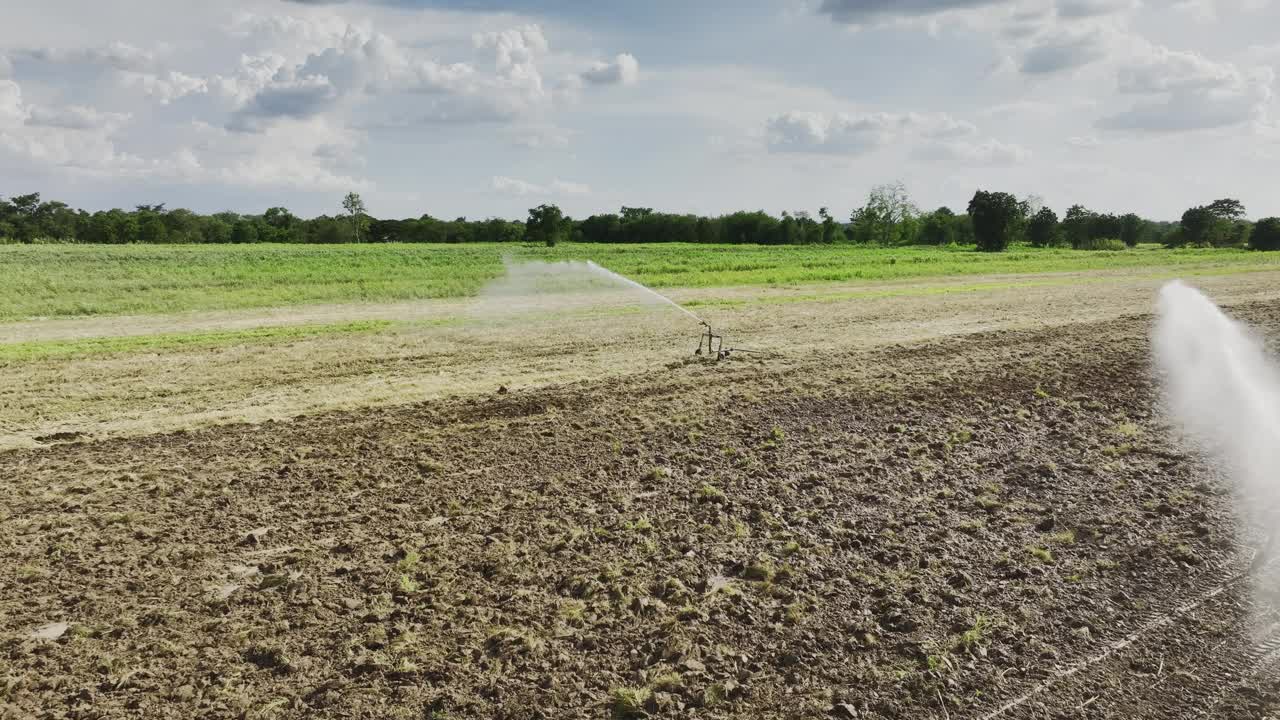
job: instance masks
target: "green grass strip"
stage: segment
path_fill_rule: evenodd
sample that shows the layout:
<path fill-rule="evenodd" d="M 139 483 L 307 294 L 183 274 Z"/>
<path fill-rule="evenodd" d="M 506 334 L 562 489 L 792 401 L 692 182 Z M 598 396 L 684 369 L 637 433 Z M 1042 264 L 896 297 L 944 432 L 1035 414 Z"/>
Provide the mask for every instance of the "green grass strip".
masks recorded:
<path fill-rule="evenodd" d="M 41 360 L 62 360 L 123 354 L 163 353 L 193 350 L 207 350 L 240 345 L 292 341 L 331 335 L 365 333 L 385 329 L 396 323 L 389 321 L 378 320 L 323 324 L 308 324 L 262 327 L 237 330 L 222 330 L 90 338 L 65 340 L 21 342 L 0 345 L 0 363 L 31 362 Z"/>

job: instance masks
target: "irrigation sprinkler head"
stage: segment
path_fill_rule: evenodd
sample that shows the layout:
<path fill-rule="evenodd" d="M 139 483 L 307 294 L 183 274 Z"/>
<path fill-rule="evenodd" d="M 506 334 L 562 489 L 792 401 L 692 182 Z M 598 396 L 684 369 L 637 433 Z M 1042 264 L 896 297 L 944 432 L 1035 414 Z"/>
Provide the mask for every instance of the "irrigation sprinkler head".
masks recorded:
<path fill-rule="evenodd" d="M 704 344 L 707 355 L 714 354 L 717 359 L 723 359 L 729 356 L 730 351 L 723 348 L 723 337 L 715 333 L 710 324 L 705 321 L 700 321 L 701 326 L 705 327 L 705 331 L 700 337 L 699 346 L 694 355 L 702 356 L 704 351 Z"/>
<path fill-rule="evenodd" d="M 742 353 L 763 356 L 773 355 L 772 351 L 737 348 L 725 348 L 722 336 L 715 333 L 709 323 L 700 320 L 700 324 L 705 330 L 700 337 L 699 346 L 695 352 L 695 356 L 701 356 L 705 353 L 709 356 L 714 355 L 716 360 L 725 360 L 735 353 Z"/>

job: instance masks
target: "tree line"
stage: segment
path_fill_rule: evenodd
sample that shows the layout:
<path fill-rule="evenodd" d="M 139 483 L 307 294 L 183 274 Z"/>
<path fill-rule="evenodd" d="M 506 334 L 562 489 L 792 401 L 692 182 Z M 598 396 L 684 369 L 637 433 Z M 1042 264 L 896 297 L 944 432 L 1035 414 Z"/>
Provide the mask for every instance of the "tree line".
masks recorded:
<path fill-rule="evenodd" d="M 846 219 L 838 219 L 824 206 L 814 215 L 806 211 L 784 212 L 778 217 L 762 211 L 743 211 L 717 216 L 665 213 L 637 206 L 574 220 L 554 205 L 544 204 L 530 210 L 524 222 L 498 218 L 443 220 L 426 215 L 405 219 L 378 219 L 369 215 L 359 194 L 350 193 L 342 199 L 342 213 L 303 219 L 278 206 L 258 215 L 223 212 L 204 215 L 159 204 L 89 213 L 56 201 L 43 201 L 38 193 L 0 198 L 0 242 L 143 243 L 308 243 L 389 242 L 416 243 L 525 242 L 553 245 L 565 241 L 593 243 L 646 243 L 669 242 L 780 245 L 816 244 L 917 245 L 971 245 L 985 251 L 999 251 L 1016 244 L 1089 250 L 1118 250 L 1150 242 L 1172 247 L 1248 247 L 1267 250 L 1280 249 L 1280 217 L 1250 222 L 1240 201 L 1226 198 L 1188 209 L 1177 222 L 1154 221 L 1132 213 L 1120 215 L 1092 211 L 1073 204 L 1061 218 L 1036 196 L 1019 198 L 1008 192 L 978 190 L 962 213 L 943 207 L 924 213 L 912 201 L 902 183 L 877 186 Z"/>

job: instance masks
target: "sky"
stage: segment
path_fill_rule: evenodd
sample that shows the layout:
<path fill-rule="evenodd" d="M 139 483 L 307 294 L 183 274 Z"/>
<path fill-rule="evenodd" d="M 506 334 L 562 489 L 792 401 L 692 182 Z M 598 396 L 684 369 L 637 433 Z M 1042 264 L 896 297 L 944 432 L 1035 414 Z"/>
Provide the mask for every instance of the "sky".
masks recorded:
<path fill-rule="evenodd" d="M 0 197 L 34 192 L 90 210 L 158 203 L 201 211 L 259 212 L 281 205 L 301 215 L 337 214 L 345 192 L 359 192 L 374 217 L 523 217 L 529 207 L 553 202 L 575 217 L 631 206 L 709 214 L 745 209 L 848 213 L 877 185 L 901 181 L 919 207 L 963 209 L 977 188 L 1035 196 L 1061 213 L 1071 204 L 1168 220 L 1219 197 L 1241 198 L 1253 217 L 1280 215 L 1280 112 L 1274 66 L 1280 65 L 1280 0 L 651 0 L 643 3 L 554 0 L 229 0 L 213 3 L 184 0 L 43 0 L 7 7 L 0 28 Z"/>

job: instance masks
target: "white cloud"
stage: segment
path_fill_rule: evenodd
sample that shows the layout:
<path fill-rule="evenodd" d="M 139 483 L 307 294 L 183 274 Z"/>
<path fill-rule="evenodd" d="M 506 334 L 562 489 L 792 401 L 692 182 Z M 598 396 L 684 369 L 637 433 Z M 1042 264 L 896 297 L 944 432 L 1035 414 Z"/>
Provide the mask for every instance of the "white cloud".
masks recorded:
<path fill-rule="evenodd" d="M 225 184 L 269 188 L 294 188 L 314 192 L 368 191 L 376 187 L 367 180 L 339 173 L 316 163 L 296 163 L 284 158 L 258 155 L 221 168 L 210 169 L 199 175 Z"/>
<path fill-rule="evenodd" d="M 538 62 L 549 52 L 549 43 L 538 25 L 472 35 L 474 50 L 492 52 L 492 70 L 485 70 L 469 62 L 443 63 L 425 56 L 421 50 L 402 45 L 387 35 L 349 24 L 340 35 L 327 24 L 322 31 L 302 30 L 290 23 L 269 23 L 255 18 L 253 28 L 269 27 L 273 33 L 301 32 L 310 43 L 331 42 L 329 46 L 314 50 L 292 65 L 280 54 L 242 57 L 236 74 L 215 78 L 214 85 L 224 95 L 242 103 L 230 126 L 240 130 L 259 130 L 280 117 L 304 118 L 319 115 L 383 94 L 413 95 L 405 105 L 416 109 L 363 122 L 370 128 L 408 127 L 425 124 L 450 123 L 505 122 L 552 108 L 557 94 L 547 88 Z M 635 67 L 620 59 L 619 80 L 625 83 L 634 79 Z"/>
<path fill-rule="evenodd" d="M 766 138 L 769 150 L 777 152 L 814 152 L 848 154 L 864 152 L 884 145 L 903 127 L 903 117 L 885 113 L 854 115 L 842 113 L 832 114 L 796 111 L 791 111 L 771 117 L 766 124 Z"/>
<path fill-rule="evenodd" d="M 1092 149 L 1102 146 L 1101 140 L 1096 135 L 1086 135 L 1084 136 L 1073 136 L 1066 139 L 1066 144 L 1073 148 L 1084 150 Z"/>
<path fill-rule="evenodd" d="M 299 64 L 289 65 L 281 54 L 242 56 L 236 76 L 215 78 L 215 85 L 225 95 L 242 100 L 243 105 L 231 122 L 232 127 L 242 130 L 259 130 L 277 117 L 307 118 L 326 112 L 345 101 L 386 92 L 447 92 L 463 90 L 475 71 L 465 63 L 446 66 L 413 55 L 387 35 L 349 25 L 335 44 L 311 53 Z"/>
<path fill-rule="evenodd" d="M 238 104 L 246 103 L 270 84 L 272 80 L 287 64 L 285 56 L 271 52 L 261 54 L 241 55 L 236 73 L 227 76 L 215 75 L 210 79 L 210 86 L 222 96 Z"/>
<path fill-rule="evenodd" d="M 370 188 L 369 182 L 336 171 L 343 163 L 342 153 L 360 141 L 349 132 L 329 126 L 321 120 L 285 123 L 256 135 L 232 133 L 204 122 L 193 123 L 187 132 L 189 142 L 167 151 L 160 150 L 148 156 L 121 150 L 113 135 L 132 116 L 83 106 L 49 107 L 25 103 L 18 84 L 4 79 L 0 83 L 0 166 L 29 173 L 60 172 L 75 176 L 109 179 L 157 179 L 181 183 L 218 183 L 238 186 L 330 190 Z"/>
<path fill-rule="evenodd" d="M 102 47 L 82 48 L 66 48 L 50 47 L 22 50 L 17 53 L 18 57 L 40 62 L 62 64 L 79 64 L 111 68 L 117 70 L 133 72 L 144 72 L 152 70 L 156 63 L 156 57 L 154 53 L 123 42 L 114 42 Z"/>
<path fill-rule="evenodd" d="M 518 128 L 510 134 L 512 144 L 518 147 L 533 150 L 562 150 L 570 146 L 571 135 L 569 131 L 556 127 L 534 127 L 532 128 Z"/>
<path fill-rule="evenodd" d="M 600 85 L 632 85 L 638 81 L 639 73 L 639 63 L 635 57 L 626 53 L 617 55 L 613 62 L 597 62 L 581 74 L 582 80 L 588 83 Z"/>
<path fill-rule="evenodd" d="M 227 184 L 300 189 L 311 191 L 372 188 L 371 182 L 351 174 L 350 170 L 363 164 L 359 149 L 366 140 L 362 133 L 349 130 L 323 117 L 306 118 L 284 117 L 254 133 L 239 132 L 205 123 L 197 123 L 193 128 L 194 136 L 190 149 L 198 158 L 202 178 Z"/>
<path fill-rule="evenodd" d="M 1198 53 L 1172 50 L 1164 46 L 1143 42 L 1133 44 L 1132 56 L 1117 69 L 1117 90 L 1124 95 L 1139 95 L 1148 97 L 1126 109 L 1105 116 L 1096 123 L 1101 129 L 1160 132 L 1175 132 L 1217 128 L 1266 121 L 1268 108 L 1272 101 L 1275 73 L 1270 67 L 1262 66 L 1246 71 L 1232 63 L 1213 61 Z"/>
<path fill-rule="evenodd" d="M 558 180 L 551 182 L 551 191 L 556 194 L 563 195 L 587 195 L 591 193 L 591 189 L 588 185 L 580 183 Z"/>
<path fill-rule="evenodd" d="M 14 81 L 0 79 L 0 128 L 15 127 L 23 124 L 27 117 L 28 111 L 23 101 L 21 87 Z"/>
<path fill-rule="evenodd" d="M 141 161 L 132 155 L 118 151 L 109 136 L 117 126 L 127 120 L 127 115 L 100 112 L 91 108 L 77 106 L 54 108 L 32 105 L 24 102 L 20 86 L 12 80 L 0 80 L 0 156 L 5 159 L 0 165 L 16 168 L 25 167 L 60 167 L 80 171 L 100 171 L 127 170 L 139 165 Z"/>
<path fill-rule="evenodd" d="M 76 174 L 86 174 L 109 178 L 113 176 L 135 177 L 149 165 L 138 156 L 118 150 L 113 141 L 102 133 L 71 131 L 58 128 L 36 127 L 18 131 L 0 130 L 0 154 L 8 156 L 5 164 L 11 167 L 32 167 L 42 169 L 63 169 Z"/>
<path fill-rule="evenodd" d="M 979 129 L 971 122 L 960 120 L 948 114 L 924 115 L 909 113 L 907 116 L 909 125 L 918 129 L 923 136 L 933 138 L 952 138 L 976 135 Z"/>
<path fill-rule="evenodd" d="M 896 113 L 868 113 L 860 114 L 792 111 L 773 116 L 766 122 L 765 135 L 767 146 L 772 152 L 792 152 L 840 154 L 856 154 L 876 149 L 904 136 L 937 139 L 971 136 L 977 133 L 977 126 L 945 114 Z"/>
<path fill-rule="evenodd" d="M 1058 0 L 1056 4 L 1056 11 L 1059 17 L 1072 19 L 1077 18 L 1088 18 L 1130 11 L 1137 9 L 1141 6 L 1140 0 Z"/>
<path fill-rule="evenodd" d="M 1242 85 L 1244 81 L 1242 74 L 1234 64 L 1214 62 L 1195 52 L 1175 51 L 1163 46 L 1144 43 L 1135 48 L 1135 58 L 1119 68 L 1117 75 L 1118 91 L 1125 93 L 1145 94 L 1169 92 L 1211 90 L 1217 88 Z"/>
<path fill-rule="evenodd" d="M 476 49 L 492 49 L 495 55 L 494 62 L 495 76 L 486 83 L 486 89 L 500 94 L 502 104 L 533 106 L 546 102 L 550 97 L 544 86 L 542 75 L 537 65 L 538 58 L 550 49 L 539 25 L 530 25 L 498 32 L 481 33 L 474 36 L 473 41 Z"/>
<path fill-rule="evenodd" d="M 492 178 L 491 185 L 495 191 L 513 194 L 522 196 L 536 194 L 545 194 L 546 190 L 541 186 L 521 180 L 504 176 L 496 176 Z"/>
<path fill-rule="evenodd" d="M 967 10 L 1004 4 L 1009 0 L 824 0 L 819 7 L 819 12 L 828 15 L 836 22 L 856 26 L 867 26 L 891 21 L 902 18 L 917 18 L 931 16 L 957 10 Z"/>
<path fill-rule="evenodd" d="M 230 35 L 258 48 L 270 48 L 272 52 L 284 55 L 287 60 L 295 63 L 300 62 L 309 55 L 340 44 L 351 29 L 351 24 L 344 18 L 336 14 L 311 15 L 299 17 L 288 14 L 263 14 L 251 12 L 236 12 L 226 30 Z"/>
<path fill-rule="evenodd" d="M 1261 10 L 1271 6 L 1271 0 L 1178 0 L 1172 3 L 1173 9 L 1182 12 L 1195 19 L 1202 22 L 1212 22 L 1220 20 L 1225 15 L 1230 15 Z"/>
<path fill-rule="evenodd" d="M 1241 15 L 1248 0 L 1213 0 L 1218 26 L 1204 27 L 1172 9 L 1174 0 L 1037 0 L 786 0 L 807 13 L 780 22 L 777 9 L 750 5 L 722 14 L 696 38 L 680 32 L 662 37 L 662 56 L 640 62 L 622 51 L 654 46 L 654 28 L 627 21 L 623 6 L 607 3 L 569 18 L 542 2 L 516 12 L 450 11 L 452 3 L 361 2 L 306 4 L 251 0 L 176 6 L 157 0 L 130 0 L 128 12 L 82 0 L 43 0 L 40 6 L 18 4 L 0 29 L 0 68 L 0 179 L 33 178 L 50 197 L 70 196 L 92 207 L 151 179 L 169 201 L 209 210 L 267 201 L 307 212 L 330 209 L 334 190 L 378 187 L 378 206 L 400 214 L 518 214 L 529 197 L 545 197 L 583 211 L 637 202 L 656 207 L 717 212 L 745 206 L 778 210 L 811 200 L 835 205 L 888 178 L 901 177 L 919 192 L 922 205 L 953 204 L 995 175 L 1029 185 L 1054 202 L 1129 203 L 1161 213 L 1184 203 L 1185 166 L 1253 204 L 1262 205 L 1269 168 L 1259 157 L 1278 151 L 1279 107 L 1267 66 L 1280 66 L 1280 56 L 1262 30 L 1280 21 L 1280 11 Z M 740 65 L 708 64 L 734 47 L 772 47 L 778 51 Z M 1088 162 L 1114 170 L 1103 180 L 1079 180 L 1067 169 Z M 884 68 L 877 51 L 889 45 L 913 60 Z M 565 180 L 565 176 L 628 189 L 626 197 Z M 1150 186 L 1120 181 L 1134 168 L 1149 169 Z M 1157 134 L 1211 127 L 1192 142 Z M 419 172 L 418 168 L 462 167 L 459 173 Z M 994 58 L 1006 58 L 1002 72 L 987 71 Z M 869 67 L 878 72 L 850 75 L 842 69 Z M 714 13 L 696 2 L 680 11 Z M 511 162 L 513 152 L 537 166 Z"/>
<path fill-rule="evenodd" d="M 307 118 L 316 116 L 329 109 L 341 96 L 336 88 L 324 75 L 310 75 L 299 78 L 276 81 L 259 91 L 232 119 L 227 127 L 239 131 L 259 131 L 268 126 L 271 121 L 280 118 Z"/>
<path fill-rule="evenodd" d="M 491 182 L 491 188 L 497 192 L 520 196 L 554 196 L 587 195 L 591 193 L 590 187 L 584 184 L 560 180 L 556 180 L 547 185 L 541 185 L 505 176 L 494 176 Z"/>
<path fill-rule="evenodd" d="M 121 84 L 126 87 L 139 89 L 162 104 L 166 105 L 189 95 L 208 93 L 208 81 L 175 70 L 160 74 L 123 71 L 119 74 Z"/>
<path fill-rule="evenodd" d="M 1258 84 L 1238 90 L 1217 90 L 1205 92 L 1189 92 L 1173 93 L 1164 99 L 1138 103 L 1126 110 L 1103 117 L 1096 123 L 1100 129 L 1157 132 L 1180 132 L 1228 127 L 1265 120 L 1265 107 L 1272 97 L 1268 85 Z"/>
<path fill-rule="evenodd" d="M 71 130 L 98 130 L 112 132 L 130 119 L 131 115 L 127 113 L 103 112 L 86 106 L 68 106 L 59 108 L 41 107 L 37 106 L 31 108 L 26 120 L 26 125 L 59 128 Z"/>
<path fill-rule="evenodd" d="M 917 156 L 926 159 L 957 163 L 965 165 L 1010 165 L 1026 162 L 1032 155 L 1026 148 L 992 139 L 981 141 L 971 141 L 963 140 L 925 143 L 916 152 Z"/>
<path fill-rule="evenodd" d="M 1023 53 L 1020 68 L 1024 74 L 1045 74 L 1074 69 L 1103 59 L 1108 54 L 1109 48 L 1106 35 L 1098 31 L 1053 31 L 1035 39 Z"/>

